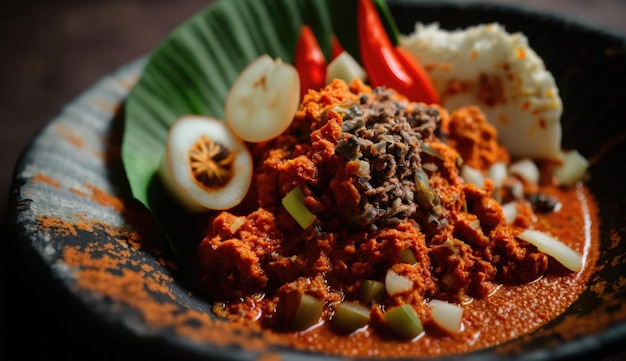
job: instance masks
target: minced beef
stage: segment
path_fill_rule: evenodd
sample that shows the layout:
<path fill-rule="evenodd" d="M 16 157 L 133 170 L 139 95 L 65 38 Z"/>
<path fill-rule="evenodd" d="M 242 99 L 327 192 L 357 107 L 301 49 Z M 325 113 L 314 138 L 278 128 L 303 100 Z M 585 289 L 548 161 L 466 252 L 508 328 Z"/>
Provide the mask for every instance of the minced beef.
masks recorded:
<path fill-rule="evenodd" d="M 353 183 L 361 196 L 359 203 L 342 209 L 347 220 L 359 228 L 370 225 L 381 226 L 387 224 L 396 224 L 405 221 L 417 212 L 419 205 L 415 200 L 415 194 L 420 191 L 416 186 L 415 175 L 422 167 L 420 155 L 420 145 L 423 139 L 430 139 L 438 125 L 440 118 L 438 111 L 425 105 L 407 103 L 393 98 L 394 94 L 390 89 L 376 88 L 370 94 L 360 97 L 358 106 L 351 108 L 348 119 L 344 116 L 341 137 L 337 144 L 336 151 L 345 157 L 347 161 L 358 161 L 365 170 L 354 175 Z"/>
<path fill-rule="evenodd" d="M 234 317 L 257 317 L 270 324 L 285 317 L 274 313 L 281 309 L 293 312 L 284 302 L 305 292 L 329 304 L 357 299 L 357 289 L 364 280 L 384 280 L 389 269 L 411 280 L 414 288 L 397 295 L 386 295 L 379 305 L 373 306 L 375 316 L 388 306 L 410 303 L 425 321 L 430 318 L 424 300 L 434 298 L 458 301 L 467 297 L 486 297 L 498 283 L 528 282 L 540 276 L 547 268 L 547 257 L 528 244 L 515 238 L 517 224 L 528 225 L 531 216 L 529 207 L 513 225 L 507 225 L 500 206 L 493 198 L 493 184 L 488 179 L 481 188 L 463 181 L 459 175 L 464 156 L 471 157 L 473 166 L 483 171 L 495 161 L 507 161 L 506 152 L 494 142 L 493 130 L 459 125 L 454 119 L 486 125 L 479 109 L 459 109 L 451 113 L 437 106 L 409 102 L 389 89 L 372 89 L 358 80 L 350 84 L 337 80 L 318 92 L 310 91 L 305 97 L 291 126 L 284 134 L 269 142 L 250 145 L 256 160 L 254 183 L 243 207 L 210 215 L 196 262 L 201 287 L 222 306 L 221 312 Z M 312 226 L 304 229 L 287 213 L 280 200 L 296 186 L 305 194 L 304 204 L 317 217 Z M 414 256 L 411 262 L 400 256 L 408 251 Z M 326 308 L 323 317 L 329 318 L 333 310 Z M 450 143 L 463 144 L 461 153 Z"/>

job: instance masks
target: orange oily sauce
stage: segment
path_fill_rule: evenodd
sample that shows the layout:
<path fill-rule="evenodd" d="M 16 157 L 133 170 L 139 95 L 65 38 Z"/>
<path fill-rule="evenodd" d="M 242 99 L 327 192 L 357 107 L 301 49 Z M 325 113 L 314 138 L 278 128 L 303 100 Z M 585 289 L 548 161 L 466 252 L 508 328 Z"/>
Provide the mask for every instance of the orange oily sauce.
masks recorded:
<path fill-rule="evenodd" d="M 462 331 L 455 335 L 427 332 L 410 341 L 396 339 L 392 336 L 387 337 L 367 328 L 349 335 L 339 335 L 326 324 L 321 324 L 304 332 L 287 334 L 295 348 L 350 357 L 418 357 L 465 353 L 500 344 L 536 330 L 565 311 L 584 289 L 598 257 L 598 223 L 595 201 L 587 188 L 581 185 L 570 189 L 561 189 L 554 186 L 542 187 L 541 192 L 557 197 L 563 203 L 560 211 L 539 215 L 535 227 L 556 237 L 583 256 L 584 266 L 580 272 L 575 273 L 559 270 L 560 266 L 555 260 L 550 259 L 550 268 L 555 270 L 531 283 L 520 285 L 499 287 L 496 292 L 484 299 L 474 299 L 463 306 Z"/>
<path fill-rule="evenodd" d="M 532 190 L 559 199 L 561 208 L 550 214 L 526 214 L 527 225 L 556 237 L 584 256 L 585 266 L 580 273 L 570 273 L 552 259 L 542 258 L 548 268 L 543 277 L 528 284 L 498 287 L 492 292 L 488 278 L 478 294 L 491 296 L 475 299 L 465 304 L 461 332 L 449 335 L 425 323 L 427 330 L 413 340 L 401 339 L 379 328 L 381 310 L 372 313 L 370 325 L 350 335 L 341 335 L 331 328 L 332 305 L 342 301 L 353 285 L 342 270 L 355 247 L 351 245 L 333 253 L 332 242 L 336 237 L 317 237 L 312 229 L 309 234 L 317 243 L 302 243 L 302 237 L 283 237 L 282 233 L 299 235 L 303 230 L 277 205 L 281 195 L 297 184 L 312 184 L 322 195 L 305 205 L 315 214 L 339 205 L 346 207 L 358 196 L 349 196 L 356 188 L 345 187 L 330 175 L 337 173 L 336 146 L 343 132 L 333 112 L 327 112 L 328 120 L 318 116 L 328 107 L 355 100 L 356 94 L 370 94 L 370 90 L 351 83 L 350 93 L 345 85 L 335 83 L 319 93 L 313 93 L 303 106 L 305 117 L 299 118 L 293 127 L 311 138 L 310 144 L 304 145 L 287 136 L 280 139 L 285 144 L 273 146 L 257 177 L 257 188 L 251 195 L 253 212 L 239 210 L 248 217 L 225 213 L 215 218 L 199 248 L 199 284 L 209 297 L 217 301 L 213 309 L 217 315 L 245 323 L 256 329 L 266 322 L 273 327 L 266 330 L 297 349 L 350 357 L 418 357 L 465 353 L 502 343 L 532 331 L 561 314 L 583 291 L 597 257 L 598 242 L 595 204 L 590 194 L 582 185 L 568 189 L 546 186 Z M 486 122 L 477 122 L 480 114 L 470 107 L 449 116 L 442 108 L 441 128 L 451 134 L 450 147 L 438 147 L 436 141 L 430 145 L 443 156 L 434 186 L 450 193 L 445 198 L 456 204 L 454 194 L 461 192 L 483 207 L 477 210 L 488 224 L 498 224 L 501 218 L 492 219 L 487 192 L 469 188 L 446 186 L 445 175 L 455 174 L 457 148 L 469 164 L 482 169 L 496 160 L 508 161 L 506 152 L 493 143 L 496 133 L 489 132 Z M 322 322 L 302 332 L 281 332 L 275 329 L 289 326 L 288 312 L 277 312 L 281 304 L 291 304 L 297 289 L 324 301 L 326 308 Z M 392 236 L 390 242 L 379 242 L 392 248 L 376 248 L 352 264 L 372 268 L 381 257 L 393 255 L 405 245 L 402 237 Z M 415 279 L 423 295 L 414 292 L 399 301 L 412 304 L 418 311 L 425 309 L 424 299 L 428 299 L 428 266 L 419 261 L 414 269 L 425 273 Z M 347 229 L 332 217 L 326 217 L 326 226 L 340 237 Z M 325 208 L 323 192 L 327 188 L 334 189 L 334 203 Z M 416 256 L 428 254 L 422 248 L 424 239 L 415 238 Z M 459 217 L 461 231 L 467 231 L 473 217 Z M 269 283 L 284 285 L 273 294 L 266 291 Z M 487 271 L 478 267 L 472 277 L 482 280 Z M 422 119 L 426 125 L 431 119 L 427 109 Z M 377 93 L 383 103 L 387 93 Z M 455 184 L 455 177 L 449 176 L 448 183 Z M 482 238 L 470 234 L 478 244 Z M 431 139 L 425 126 L 424 138 Z M 396 114 L 394 107 L 385 114 Z M 454 213 L 467 213 L 455 208 Z"/>

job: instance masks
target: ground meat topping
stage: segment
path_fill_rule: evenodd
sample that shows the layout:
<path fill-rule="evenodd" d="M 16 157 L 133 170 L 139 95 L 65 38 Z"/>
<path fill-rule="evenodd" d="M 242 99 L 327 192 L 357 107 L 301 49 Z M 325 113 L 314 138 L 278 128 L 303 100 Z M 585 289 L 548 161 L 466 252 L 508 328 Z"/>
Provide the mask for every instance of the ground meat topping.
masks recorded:
<path fill-rule="evenodd" d="M 484 117 L 478 108 L 459 108 L 452 115 L 439 106 L 408 102 L 389 89 L 368 87 L 358 82 L 336 81 L 320 91 L 307 94 L 289 130 L 272 141 L 254 146 L 256 176 L 245 207 L 222 212 L 209 217 L 206 231 L 197 251 L 201 288 L 220 303 L 223 314 L 254 318 L 271 327 L 279 327 L 294 316 L 294 302 L 306 295 L 325 304 L 322 319 L 331 320 L 334 304 L 359 301 L 359 288 L 365 281 L 384 282 L 391 271 L 413 285 L 401 292 L 384 295 L 372 309 L 370 326 L 384 330 L 382 310 L 409 303 L 426 323 L 430 316 L 425 300 L 433 298 L 459 303 L 469 298 L 487 298 L 501 284 L 530 282 L 541 277 L 548 268 L 548 257 L 529 244 L 516 238 L 519 227 L 526 228 L 534 223 L 535 212 L 559 206 L 548 196 L 539 196 L 519 205 L 516 220 L 507 225 L 500 203 L 493 197 L 495 190 L 493 182 L 487 178 L 481 187 L 463 180 L 459 173 L 465 159 L 472 159 L 471 165 L 483 170 L 496 161 L 508 162 L 508 154 L 495 142 L 496 136 L 482 121 Z M 305 229 L 287 212 L 280 200 L 297 186 L 302 192 L 304 206 L 316 217 L 313 224 Z"/>
<path fill-rule="evenodd" d="M 425 206 L 415 200 L 420 199 L 421 187 L 416 187 L 416 175 L 421 173 L 420 145 L 423 139 L 431 139 L 440 120 L 438 111 L 425 105 L 408 103 L 401 100 L 395 100 L 393 92 L 384 88 L 374 88 L 370 94 L 360 97 L 360 104 L 350 107 L 344 115 L 344 121 L 342 127 L 342 137 L 337 143 L 336 152 L 344 156 L 347 161 L 359 161 L 361 171 L 355 175 L 354 185 L 362 196 L 358 205 L 344 209 L 347 214 L 347 218 L 352 224 L 362 228 L 369 225 L 378 226 L 403 222 L 415 214 L 419 208 Z"/>

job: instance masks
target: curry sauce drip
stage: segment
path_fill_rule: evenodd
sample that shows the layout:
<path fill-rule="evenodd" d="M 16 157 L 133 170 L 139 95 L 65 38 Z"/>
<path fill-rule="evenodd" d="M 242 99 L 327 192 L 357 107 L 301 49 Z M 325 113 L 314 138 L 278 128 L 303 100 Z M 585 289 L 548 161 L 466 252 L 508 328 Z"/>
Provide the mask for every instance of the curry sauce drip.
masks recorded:
<path fill-rule="evenodd" d="M 510 226 L 506 222 L 493 184 L 488 178 L 482 188 L 466 182 L 459 175 L 463 161 L 483 172 L 496 161 L 509 162 L 509 154 L 497 142 L 497 133 L 477 107 L 468 107 L 450 112 L 438 106 L 410 102 L 390 89 L 370 88 L 359 81 L 350 84 L 337 80 L 320 91 L 307 93 L 290 128 L 271 142 L 254 145 L 252 151 L 256 158 L 254 184 L 243 207 L 210 215 L 196 259 L 200 288 L 216 302 L 216 313 L 231 318 L 256 320 L 267 327 L 284 328 L 285 321 L 277 310 L 296 294 L 305 293 L 325 302 L 322 320 L 330 320 L 336 303 L 358 300 L 358 288 L 364 280 L 383 280 L 389 269 L 413 282 L 412 289 L 393 295 L 386 294 L 379 304 L 374 304 L 368 333 L 386 333 L 382 314 L 391 307 L 407 303 L 413 307 L 427 329 L 436 329 L 425 301 L 435 298 L 459 303 L 472 299 L 485 299 L 503 284 L 514 287 L 539 279 L 550 272 L 550 258 L 531 245 L 514 237 L 519 230 L 533 225 L 537 219 L 530 204 L 521 204 L 517 219 Z M 318 217 L 313 226 L 303 230 L 281 205 L 281 198 L 295 187 L 300 187 L 305 195 L 305 206 Z M 408 249 L 414 256 L 414 261 L 406 262 L 401 256 Z"/>

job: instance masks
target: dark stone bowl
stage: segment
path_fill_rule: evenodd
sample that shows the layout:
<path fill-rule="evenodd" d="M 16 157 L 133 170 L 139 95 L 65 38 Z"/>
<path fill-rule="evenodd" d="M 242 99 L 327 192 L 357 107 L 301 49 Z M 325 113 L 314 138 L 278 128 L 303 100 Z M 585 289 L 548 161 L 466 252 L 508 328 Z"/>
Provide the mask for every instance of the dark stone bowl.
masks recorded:
<path fill-rule="evenodd" d="M 135 357 L 150 358 L 255 360 L 260 358 L 275 359 L 312 360 L 321 357 L 288 348 L 278 341 L 269 349 L 254 348 L 260 340 L 267 342 L 267 336 L 260 332 L 241 330 L 225 331 L 211 314 L 209 305 L 189 291 L 187 279 L 147 212 L 131 198 L 120 158 L 124 99 L 146 62 L 141 59 L 103 78 L 68 105 L 34 138 L 17 165 L 11 194 L 8 225 L 15 243 L 8 247 L 14 266 L 16 288 L 3 293 L 3 298 L 27 289 L 30 297 L 26 304 L 42 320 L 33 320 L 22 314 L 15 315 L 28 321 L 22 327 L 47 330 L 30 343 L 34 347 L 28 353 L 46 355 L 54 351 L 98 359 Z M 621 177 L 626 171 L 626 122 L 621 109 L 626 101 L 626 37 L 558 15 L 530 11 L 516 7 L 457 2 L 425 2 L 391 1 L 390 6 L 402 33 L 411 32 L 417 20 L 427 23 L 437 21 L 442 28 L 450 29 L 488 22 L 500 22 L 510 32 L 522 31 L 555 77 L 564 105 L 562 122 L 564 147 L 577 149 L 592 161 L 588 185 L 599 204 L 601 254 L 587 288 L 566 312 L 536 331 L 502 345 L 461 356 L 442 358 L 458 360 L 547 360 L 609 355 L 622 349 L 620 344 L 626 340 L 626 183 Z M 216 335 L 216 342 L 204 342 L 195 335 Z M 48 311 L 36 313 L 40 307 Z"/>

